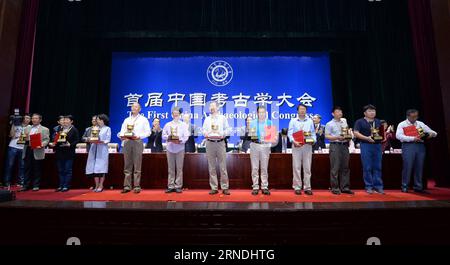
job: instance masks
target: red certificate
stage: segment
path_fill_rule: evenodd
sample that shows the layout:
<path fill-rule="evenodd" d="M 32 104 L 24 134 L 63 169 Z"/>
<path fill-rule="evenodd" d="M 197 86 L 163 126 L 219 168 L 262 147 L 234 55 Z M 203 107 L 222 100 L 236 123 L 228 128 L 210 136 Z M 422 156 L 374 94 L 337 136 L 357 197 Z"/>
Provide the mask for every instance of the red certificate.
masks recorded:
<path fill-rule="evenodd" d="M 54 138 L 53 144 L 56 145 L 59 139 L 60 132 L 57 132 Z"/>
<path fill-rule="evenodd" d="M 30 147 L 33 149 L 37 149 L 37 148 L 42 146 L 42 143 L 41 134 L 39 133 L 31 135 L 30 136 Z"/>
<path fill-rule="evenodd" d="M 405 136 L 414 137 L 419 137 L 419 134 L 417 129 L 414 125 L 410 125 L 412 126 L 404 127 L 403 129 Z"/>
<path fill-rule="evenodd" d="M 295 141 L 301 144 L 304 144 L 304 132 L 301 130 L 293 134 L 294 141 Z"/>
<path fill-rule="evenodd" d="M 265 137 L 264 141 L 267 142 L 274 142 L 276 138 L 277 131 L 275 126 L 265 126 Z"/>

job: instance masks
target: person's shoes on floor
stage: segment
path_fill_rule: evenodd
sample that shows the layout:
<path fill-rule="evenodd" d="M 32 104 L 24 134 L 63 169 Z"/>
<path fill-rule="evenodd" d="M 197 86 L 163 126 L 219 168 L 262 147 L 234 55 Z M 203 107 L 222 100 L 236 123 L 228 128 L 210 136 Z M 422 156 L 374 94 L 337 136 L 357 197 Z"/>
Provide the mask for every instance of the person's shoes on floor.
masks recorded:
<path fill-rule="evenodd" d="M 211 195 L 213 195 L 218 194 L 218 190 L 212 190 L 208 193 Z"/>
<path fill-rule="evenodd" d="M 414 189 L 415 194 L 416 193 L 425 194 L 429 194 L 431 193 L 427 191 L 422 189 L 421 190 L 417 189 Z"/>
<path fill-rule="evenodd" d="M 270 189 L 263 189 L 262 193 L 265 195 L 270 195 L 271 194 L 269 190 Z"/>
<path fill-rule="evenodd" d="M 55 192 L 61 192 L 63 188 L 61 187 L 57 187 L 59 188 L 55 189 Z"/>
<path fill-rule="evenodd" d="M 375 192 L 371 189 L 366 189 L 366 193 L 367 193 L 371 195 Z"/>
<path fill-rule="evenodd" d="M 63 192 L 67 192 L 71 189 L 67 188 L 64 188 L 60 191 Z"/>
<path fill-rule="evenodd" d="M 341 191 L 339 190 L 332 189 L 331 193 L 335 195 L 341 195 Z"/>
<path fill-rule="evenodd" d="M 406 188 L 401 188 L 401 192 L 404 193 L 409 193 L 408 189 Z"/>
<path fill-rule="evenodd" d="M 128 188 L 124 188 L 121 192 L 122 194 L 129 193 L 131 190 Z"/>
<path fill-rule="evenodd" d="M 302 191 L 300 190 L 295 190 L 295 194 L 298 195 L 302 195 Z"/>
<path fill-rule="evenodd" d="M 259 194 L 259 190 L 257 189 L 253 189 L 251 194 L 256 196 L 257 195 Z"/>
<path fill-rule="evenodd" d="M 139 194 L 141 192 L 141 188 L 139 187 L 135 187 L 133 191 L 135 194 Z"/>
<path fill-rule="evenodd" d="M 375 192 L 382 195 L 385 195 L 385 193 L 383 189 L 374 189 Z"/>
<path fill-rule="evenodd" d="M 35 187 L 31 190 L 34 192 L 36 192 L 40 190 L 40 188 L 39 187 Z"/>
<path fill-rule="evenodd" d="M 227 189 L 225 189 L 221 192 L 225 195 L 230 195 L 230 191 Z"/>
<path fill-rule="evenodd" d="M 169 188 L 164 192 L 167 193 L 171 193 L 175 192 L 175 189 L 169 189 Z"/>
<path fill-rule="evenodd" d="M 305 193 L 306 195 L 311 196 L 313 195 L 313 192 L 310 190 L 306 190 Z"/>
<path fill-rule="evenodd" d="M 342 190 L 341 193 L 350 195 L 354 195 L 355 194 L 352 190 L 348 189 L 349 190 Z"/>
<path fill-rule="evenodd" d="M 181 188 L 178 188 L 174 191 L 177 193 L 182 193 L 183 192 Z"/>

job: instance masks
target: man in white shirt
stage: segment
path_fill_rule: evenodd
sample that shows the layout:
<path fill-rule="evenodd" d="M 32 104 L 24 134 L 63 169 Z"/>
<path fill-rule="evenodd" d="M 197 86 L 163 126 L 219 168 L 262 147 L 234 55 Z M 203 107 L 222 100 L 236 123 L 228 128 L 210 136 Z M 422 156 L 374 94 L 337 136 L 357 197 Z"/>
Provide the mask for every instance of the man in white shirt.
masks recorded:
<path fill-rule="evenodd" d="M 165 125 L 163 129 L 162 135 L 162 139 L 167 142 L 167 147 L 168 177 L 168 187 L 166 193 L 176 192 L 177 193 L 182 193 L 183 179 L 183 169 L 185 150 L 185 144 L 189 138 L 190 134 L 189 129 L 189 125 L 184 122 L 180 120 L 181 111 L 179 107 L 175 107 L 172 111 L 173 120 Z"/>
<path fill-rule="evenodd" d="M 218 193 L 218 181 L 216 169 L 216 159 L 219 164 L 221 175 L 221 179 L 220 183 L 223 194 L 230 195 L 229 188 L 229 183 L 226 165 L 226 151 L 225 138 L 229 133 L 229 126 L 226 117 L 218 112 L 218 102 L 210 102 L 210 115 L 205 120 L 203 126 L 203 133 L 206 140 L 206 152 L 208 163 L 211 190 L 209 194 L 213 195 Z"/>
<path fill-rule="evenodd" d="M 398 125 L 396 133 L 396 138 L 402 142 L 402 155 L 403 159 L 402 182 L 401 191 L 407 193 L 411 177 L 414 171 L 414 191 L 420 193 L 426 193 L 422 183 L 424 162 L 426 153 L 424 142 L 427 139 L 435 138 L 438 134 L 422 122 L 418 121 L 419 113 L 416 109 L 411 109 L 406 112 L 407 119 Z M 405 135 L 404 128 L 408 127 L 411 126 L 415 126 L 417 130 L 423 130 L 424 136 L 413 137 Z"/>
<path fill-rule="evenodd" d="M 124 173 L 125 177 L 124 182 L 124 187 L 121 193 L 127 193 L 131 191 L 132 184 L 131 180 L 134 175 L 134 193 L 140 193 L 141 189 L 140 184 L 142 160 L 142 155 L 144 148 L 142 140 L 150 136 L 151 131 L 148 119 L 141 115 L 140 116 L 141 107 L 139 103 L 134 103 L 131 107 L 131 116 L 125 119 L 122 125 L 119 136 L 123 142 L 124 166 Z M 130 133 L 129 128 L 132 128 Z"/>

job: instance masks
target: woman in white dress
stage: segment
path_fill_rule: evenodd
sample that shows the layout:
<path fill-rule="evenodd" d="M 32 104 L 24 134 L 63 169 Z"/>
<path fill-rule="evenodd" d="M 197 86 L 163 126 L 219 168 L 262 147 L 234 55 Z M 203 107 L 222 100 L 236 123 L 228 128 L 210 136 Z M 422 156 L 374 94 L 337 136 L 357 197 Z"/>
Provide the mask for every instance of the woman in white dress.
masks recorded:
<path fill-rule="evenodd" d="M 86 168 L 86 175 L 95 179 L 95 185 L 94 192 L 102 192 L 104 187 L 103 184 L 105 179 L 105 175 L 108 173 L 109 153 L 108 148 L 108 144 L 111 140 L 111 129 L 105 124 L 108 124 L 109 120 L 108 116 L 104 114 L 100 114 L 97 118 L 97 125 L 99 130 L 98 141 L 92 141 L 90 138 L 89 141 L 91 143 L 88 156 Z"/>

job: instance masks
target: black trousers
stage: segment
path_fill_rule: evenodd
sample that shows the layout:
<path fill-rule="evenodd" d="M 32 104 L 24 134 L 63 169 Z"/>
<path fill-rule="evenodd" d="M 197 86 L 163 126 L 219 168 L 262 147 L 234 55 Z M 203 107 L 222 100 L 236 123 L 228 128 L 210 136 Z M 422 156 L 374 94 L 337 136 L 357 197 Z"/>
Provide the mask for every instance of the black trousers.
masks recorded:
<path fill-rule="evenodd" d="M 43 160 L 37 160 L 34 158 L 34 154 L 32 149 L 30 147 L 26 147 L 25 152 L 25 166 L 24 183 L 24 187 L 27 188 L 31 187 L 35 188 L 39 188 L 42 172 L 42 168 Z"/>
<path fill-rule="evenodd" d="M 350 179 L 349 158 L 350 156 L 348 146 L 347 144 L 330 144 L 330 155 L 329 153 L 330 160 L 330 181 L 332 190 L 336 191 L 339 190 L 343 191 L 350 190 Z"/>

